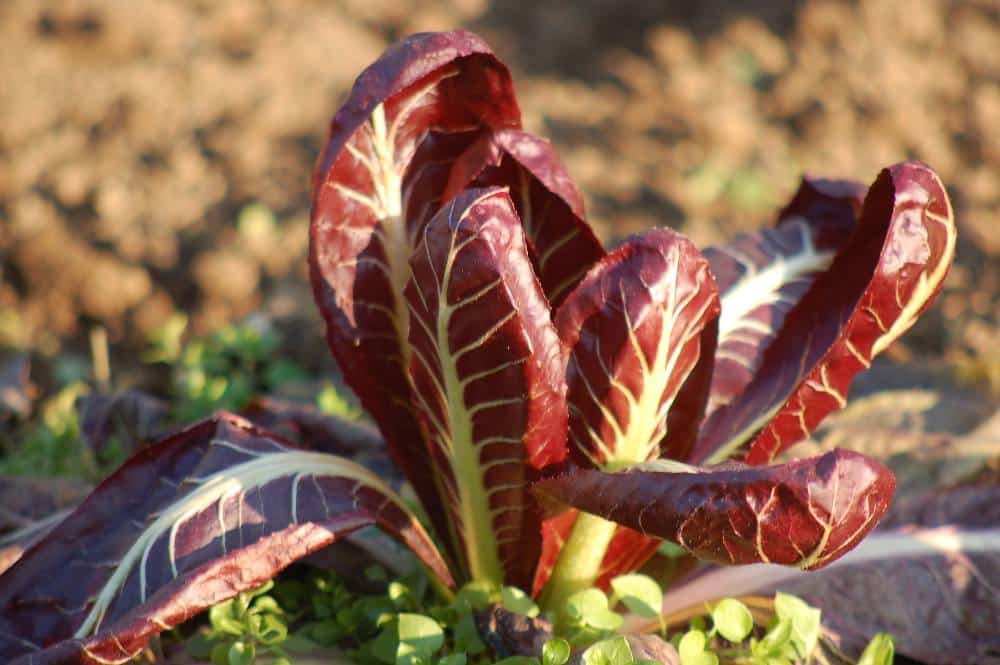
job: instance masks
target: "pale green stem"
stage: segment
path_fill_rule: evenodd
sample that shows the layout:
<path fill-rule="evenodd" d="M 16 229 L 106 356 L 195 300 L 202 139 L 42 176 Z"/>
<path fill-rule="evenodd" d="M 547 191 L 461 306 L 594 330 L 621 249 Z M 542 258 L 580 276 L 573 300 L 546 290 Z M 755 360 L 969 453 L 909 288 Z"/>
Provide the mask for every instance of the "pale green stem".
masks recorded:
<path fill-rule="evenodd" d="M 563 615 L 566 600 L 576 592 L 592 587 L 597 580 L 604 557 L 618 525 L 588 513 L 580 512 L 562 549 L 540 597 L 542 609 L 556 616 Z"/>

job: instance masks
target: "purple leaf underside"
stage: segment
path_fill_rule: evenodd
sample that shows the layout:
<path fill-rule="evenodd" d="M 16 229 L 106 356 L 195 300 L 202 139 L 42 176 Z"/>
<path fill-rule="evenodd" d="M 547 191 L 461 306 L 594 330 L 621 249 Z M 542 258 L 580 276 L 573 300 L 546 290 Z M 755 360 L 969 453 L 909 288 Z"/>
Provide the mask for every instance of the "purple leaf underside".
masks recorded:
<path fill-rule="evenodd" d="M 847 390 L 854 375 L 870 366 L 873 358 L 910 328 L 939 290 L 953 259 L 956 235 L 950 202 L 938 176 L 922 163 L 908 162 L 883 170 L 869 191 L 855 230 L 826 270 L 786 315 L 783 325 L 763 355 L 759 369 L 741 394 L 709 417 L 701 429 L 693 458 L 697 462 L 718 462 L 741 450 L 749 464 L 761 464 L 771 460 L 781 451 L 810 434 L 827 414 L 845 405 Z"/>
<path fill-rule="evenodd" d="M 591 266 L 605 255 L 602 245 L 585 219 L 583 199 L 549 142 L 529 133 L 512 128 L 484 135 L 467 149 L 455 162 L 443 199 L 448 200 L 467 187 L 500 186 L 507 187 L 521 221 L 536 273 L 547 297 L 554 307 L 558 306 L 579 282 Z"/>
<path fill-rule="evenodd" d="M 885 513 L 894 489 L 894 477 L 883 465 L 856 453 L 836 449 L 822 456 L 766 467 L 752 467 L 732 462 L 717 467 L 697 468 L 662 460 L 646 463 L 633 470 L 615 473 L 581 470 L 536 483 L 535 488 L 542 496 L 635 529 L 643 535 L 672 540 L 698 558 L 729 565 L 762 562 L 775 563 L 810 570 L 825 566 L 857 545 Z"/>
<path fill-rule="evenodd" d="M 406 372 L 409 361 L 405 344 L 409 321 L 402 293 L 409 278 L 409 259 L 418 235 L 403 213 L 413 212 L 415 225 L 421 223 L 418 201 L 433 202 L 446 182 L 440 165 L 459 153 L 485 129 L 519 126 L 520 116 L 508 70 L 478 36 L 462 31 L 417 34 L 391 47 L 358 77 L 348 99 L 331 121 L 327 143 L 313 173 L 309 263 L 314 296 L 325 321 L 327 342 L 347 381 L 384 434 L 391 455 L 413 485 L 437 532 L 445 536 L 447 527 L 413 403 Z M 427 143 L 431 133 L 438 138 L 437 147 Z"/>
<path fill-rule="evenodd" d="M 410 548 L 430 571 L 446 584 L 452 584 L 450 573 L 425 531 L 397 497 L 367 470 L 340 457 L 294 449 L 238 417 L 224 414 L 208 419 L 141 451 L 95 490 L 74 512 L 0 577 L 0 661 L 23 663 L 119 663 L 138 654 L 150 637 L 271 578 L 294 561 L 363 526 L 375 525 Z"/>
<path fill-rule="evenodd" d="M 527 587 L 539 552 L 539 522 L 526 486 L 542 468 L 564 460 L 566 416 L 563 352 L 551 320 L 547 303 L 531 267 L 520 223 L 508 195 L 500 188 L 467 190 L 452 200 L 427 225 L 412 261 L 413 278 L 405 291 L 410 313 L 411 374 L 418 409 L 431 446 L 431 459 L 438 477 L 455 540 L 463 544 L 463 563 L 471 577 L 494 576 L 499 563 L 505 578 Z"/>
<path fill-rule="evenodd" d="M 835 256 L 849 238 L 862 205 L 865 189 L 861 183 L 804 178 L 795 196 L 779 214 L 777 226 L 737 236 L 725 245 L 707 248 L 703 253 L 710 265 L 719 290 L 722 308 L 719 324 L 718 346 L 707 411 L 709 415 L 741 393 L 759 369 L 764 353 L 781 328 L 787 314 L 808 290 L 817 277 L 829 267 Z"/>
<path fill-rule="evenodd" d="M 659 229 L 631 238 L 594 267 L 558 310 L 555 323 L 562 341 L 570 352 L 567 370 L 570 453 L 579 466 L 613 470 L 663 456 L 683 459 L 690 450 L 706 392 L 711 363 L 699 363 L 703 349 L 703 331 L 713 323 L 719 312 L 718 294 L 706 261 L 686 238 L 668 229 Z M 703 387 L 689 392 L 702 401 L 679 411 L 688 414 L 688 423 L 667 419 L 686 381 Z M 689 378 L 695 368 L 700 374 Z"/>

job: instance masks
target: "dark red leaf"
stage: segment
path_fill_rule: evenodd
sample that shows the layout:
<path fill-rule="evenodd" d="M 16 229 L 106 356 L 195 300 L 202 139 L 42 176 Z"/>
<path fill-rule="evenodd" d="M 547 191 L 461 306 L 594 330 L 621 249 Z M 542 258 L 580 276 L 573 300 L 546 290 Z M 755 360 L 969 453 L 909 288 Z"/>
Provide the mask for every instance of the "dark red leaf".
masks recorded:
<path fill-rule="evenodd" d="M 0 661 L 28 663 L 100 663 L 124 661 L 136 655 L 148 638 L 242 591 L 259 585 L 296 560 L 361 527 L 374 524 L 408 546 L 433 573 L 451 585 L 449 573 L 428 535 L 395 495 L 370 472 L 342 458 L 294 449 L 237 417 L 223 414 L 202 422 L 141 451 L 101 485 L 68 517 L 0 577 Z"/>
<path fill-rule="evenodd" d="M 603 247 L 585 220 L 582 198 L 548 141 L 523 131 L 508 129 L 484 135 L 455 162 L 443 200 L 448 200 L 469 186 L 507 186 L 523 226 L 536 273 L 550 302 L 555 308 L 583 277 L 589 268 L 605 255 Z"/>
<path fill-rule="evenodd" d="M 856 453 L 836 450 L 821 456 L 768 467 L 750 467 L 732 462 L 713 468 L 698 468 L 658 459 L 621 473 L 580 470 L 536 483 L 536 492 L 636 530 L 645 535 L 671 540 L 699 558 L 726 564 L 767 562 L 812 569 L 826 565 L 853 548 L 878 522 L 888 506 L 894 487 L 893 475 L 883 465 Z"/>
<path fill-rule="evenodd" d="M 821 572 L 809 575 L 790 568 L 762 565 L 712 569 L 700 572 L 665 596 L 664 613 L 674 613 L 728 596 L 769 594 L 779 590 L 801 596 L 822 610 L 823 630 L 845 654 L 855 659 L 875 632 L 889 632 L 896 641 L 896 652 L 920 662 L 948 665 L 995 662 L 1000 650 L 1000 529 L 1000 484 L 995 476 L 984 483 L 932 492 L 909 501 L 896 503 L 880 527 L 855 549 Z"/>
<path fill-rule="evenodd" d="M 500 188 L 468 190 L 450 201 L 427 226 L 412 261 L 413 278 L 405 291 L 410 312 L 411 376 L 419 413 L 431 443 L 431 456 L 441 484 L 454 540 L 462 545 L 461 563 L 471 578 L 506 580 L 525 587 L 529 584 L 540 546 L 538 517 L 532 509 L 527 484 L 543 467 L 564 460 L 566 417 L 563 351 L 550 318 L 549 308 L 531 267 L 521 226 L 508 195 Z"/>
<path fill-rule="evenodd" d="M 593 268 L 557 311 L 556 324 L 561 339 L 570 352 L 567 375 L 570 416 L 570 453 L 579 466 L 618 469 L 668 454 L 683 456 L 691 446 L 700 409 L 691 414 L 695 425 L 677 423 L 679 432 L 667 431 L 668 413 L 694 367 L 710 374 L 711 364 L 698 364 L 702 348 L 702 332 L 720 312 L 717 292 L 706 261 L 686 238 L 668 229 L 659 229 L 631 238 Z M 703 399 L 708 381 L 698 376 Z"/>
<path fill-rule="evenodd" d="M 412 483 L 436 528 L 443 536 L 447 530 L 420 429 L 414 414 L 406 370 L 409 360 L 405 343 L 409 322 L 402 294 L 409 277 L 409 259 L 417 237 L 404 218 L 404 203 L 413 200 L 413 188 L 429 176 L 415 160 L 416 151 L 430 131 L 474 141 L 477 129 L 519 126 L 520 117 L 508 71 L 479 37 L 464 31 L 417 34 L 391 47 L 358 78 L 347 101 L 331 121 L 326 147 L 313 172 L 309 263 L 314 296 L 325 321 L 327 341 L 346 379 L 383 432 L 391 454 Z M 421 152 L 421 159 L 436 160 L 436 150 Z"/>
<path fill-rule="evenodd" d="M 762 464 L 811 432 L 828 413 L 845 405 L 848 386 L 856 373 L 870 366 L 872 358 L 903 334 L 930 303 L 948 272 L 955 250 L 955 228 L 949 199 L 938 177 L 924 164 L 909 162 L 884 170 L 869 190 L 857 227 L 828 270 L 815 280 L 809 290 L 786 315 L 784 324 L 763 356 L 759 370 L 742 394 L 707 419 L 700 433 L 693 460 L 716 462 L 744 449 L 747 462 Z"/>
<path fill-rule="evenodd" d="M 704 250 L 719 289 L 722 306 L 718 345 L 708 407 L 708 415 L 740 394 L 758 370 L 765 351 L 783 324 L 786 315 L 808 290 L 818 275 L 828 269 L 837 251 L 842 248 L 850 236 L 863 201 L 865 186 L 852 181 L 833 181 L 804 178 L 793 200 L 780 213 L 776 227 L 738 236 L 725 245 Z"/>

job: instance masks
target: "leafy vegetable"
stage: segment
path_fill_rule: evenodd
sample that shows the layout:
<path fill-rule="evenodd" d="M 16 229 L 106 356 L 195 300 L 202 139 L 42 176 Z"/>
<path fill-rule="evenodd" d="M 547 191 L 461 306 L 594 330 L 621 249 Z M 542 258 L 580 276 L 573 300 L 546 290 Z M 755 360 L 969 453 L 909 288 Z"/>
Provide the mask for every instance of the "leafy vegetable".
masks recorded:
<path fill-rule="evenodd" d="M 563 645 L 542 647 L 551 636 L 540 610 L 554 618 L 587 663 L 626 663 L 653 657 L 674 660 L 669 645 L 614 635 L 624 623 L 617 603 L 645 616 L 659 613 L 658 588 L 631 573 L 668 538 L 701 559 L 727 564 L 770 561 L 808 570 L 830 564 L 856 546 L 884 514 L 894 489 L 893 476 L 876 461 L 844 451 L 762 467 L 841 405 L 852 377 L 911 326 L 936 294 L 954 256 L 955 229 L 945 189 L 928 166 L 910 161 L 883 170 L 865 197 L 853 182 L 807 180 L 772 228 L 703 254 L 678 233 L 658 228 L 631 238 L 607 255 L 585 221 L 581 197 L 548 143 L 521 130 L 509 71 L 476 35 L 456 31 L 415 35 L 392 47 L 361 75 L 333 121 L 313 174 L 309 261 L 311 282 L 332 354 L 380 433 L 318 413 L 251 398 L 293 370 L 269 359 L 268 338 L 235 328 L 211 345 L 181 352 L 181 387 L 192 417 L 226 403 L 309 447 L 301 450 L 235 416 L 218 415 L 139 452 L 0 578 L 0 661 L 43 663 L 124 659 L 136 654 L 149 637 L 207 608 L 255 588 L 294 561 L 363 526 L 377 526 L 416 553 L 446 609 L 425 615 L 421 583 L 393 580 L 364 621 L 377 635 L 359 656 L 389 665 L 459 665 L 488 646 L 476 636 L 476 623 L 515 625 L 549 665 L 567 662 Z M 776 624 L 750 637 L 749 658 L 772 663 L 807 653 L 815 642 L 815 615 L 792 601 L 779 600 Z M 690 632 L 678 642 L 683 663 L 714 663 L 709 641 L 746 634 L 746 614 L 726 603 L 711 634 Z M 248 662 L 281 628 L 247 609 L 224 657 Z M 444 553 L 381 477 L 398 478 L 372 453 L 380 440 L 413 488 Z M 363 622 L 340 612 L 316 632 L 336 642 Z M 180 342 L 173 333 L 159 345 L 160 358 L 177 357 Z M 489 645 L 499 657 L 524 657 L 496 639 Z M 448 635 L 467 651 L 442 653 Z M 329 451 L 370 462 L 374 472 Z M 327 407 L 352 415 L 340 401 L 326 399 Z M 722 584 L 705 601 L 734 592 Z"/>

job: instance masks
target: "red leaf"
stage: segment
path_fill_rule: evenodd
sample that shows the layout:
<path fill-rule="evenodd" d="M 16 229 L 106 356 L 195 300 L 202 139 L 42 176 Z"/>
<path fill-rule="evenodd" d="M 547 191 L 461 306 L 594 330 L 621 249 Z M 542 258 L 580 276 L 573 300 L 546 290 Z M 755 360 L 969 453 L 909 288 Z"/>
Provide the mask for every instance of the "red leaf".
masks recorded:
<path fill-rule="evenodd" d="M 438 153 L 432 150 L 416 155 L 419 144 L 430 131 L 471 142 L 479 129 L 519 126 L 520 117 L 508 71 L 479 37 L 464 31 L 417 34 L 391 47 L 358 78 L 348 99 L 331 121 L 326 147 L 313 172 L 309 263 L 314 296 L 326 323 L 327 342 L 349 383 L 383 432 L 392 456 L 413 484 L 437 531 L 447 533 L 426 451 L 414 413 L 406 371 L 409 360 L 404 342 L 408 331 L 408 317 L 402 294 L 409 276 L 409 258 L 416 239 L 416 230 L 403 219 L 404 205 L 416 197 L 433 199 L 438 194 L 420 189 L 434 186 L 434 177 L 420 169 Z M 463 146 L 449 146 L 458 153 Z"/>
<path fill-rule="evenodd" d="M 830 267 L 836 253 L 849 239 L 862 204 L 865 188 L 857 182 L 818 180 L 805 178 L 789 205 L 780 212 L 777 227 L 738 236 L 725 245 L 704 250 L 719 289 L 722 306 L 718 344 L 707 415 L 728 403 L 743 391 L 758 369 L 768 346 L 780 329 L 787 314 L 809 289 L 817 277 Z"/>
<path fill-rule="evenodd" d="M 425 531 L 400 500 L 369 471 L 340 457 L 294 449 L 237 417 L 223 414 L 202 422 L 140 452 L 99 486 L 73 513 L 0 577 L 0 660 L 37 663 L 123 661 L 135 656 L 151 636 L 243 591 L 259 585 L 296 560 L 361 527 L 374 524 L 408 546 L 426 566 L 446 584 L 453 583 L 448 570 Z"/>
<path fill-rule="evenodd" d="M 870 365 L 873 357 L 904 333 L 930 303 L 948 272 L 954 254 L 955 230 L 950 203 L 939 179 L 927 166 L 915 162 L 896 165 L 882 172 L 870 189 L 855 231 L 831 264 L 786 316 L 784 324 L 763 356 L 759 370 L 741 395 L 707 419 L 700 433 L 693 460 L 722 460 L 750 441 L 745 460 L 753 464 L 764 463 L 811 432 L 828 413 L 845 405 L 847 390 L 853 376 Z"/>
<path fill-rule="evenodd" d="M 896 652 L 921 662 L 950 665 L 993 662 L 990 656 L 1000 652 L 1000 594 L 995 583 L 1000 577 L 1000 488 L 993 477 L 983 484 L 934 491 L 908 502 L 897 501 L 878 529 L 855 549 L 819 573 L 810 574 L 784 567 L 763 565 L 706 569 L 665 595 L 663 612 L 668 614 L 702 606 L 727 596 L 772 594 L 776 589 L 804 597 L 811 605 L 821 608 L 824 632 L 842 652 L 855 659 L 875 632 L 887 631 L 896 639 Z M 627 629 L 640 629 L 634 622 Z"/>
<path fill-rule="evenodd" d="M 507 186 L 521 220 L 536 273 L 552 306 L 557 306 L 581 280 L 590 267 L 605 255 L 602 245 L 585 219 L 582 197 L 548 141 L 523 131 L 508 129 L 485 135 L 469 147 L 455 163 L 443 199 L 448 200 L 465 188 L 472 186 Z"/>
<path fill-rule="evenodd" d="M 580 470 L 535 484 L 535 492 L 634 529 L 642 534 L 671 540 L 699 558 L 726 564 L 767 562 L 812 569 L 826 565 L 853 548 L 877 523 L 889 505 L 894 488 L 894 477 L 884 466 L 857 453 L 836 450 L 822 456 L 769 467 L 748 467 L 737 463 L 699 468 L 662 460 L 642 464 L 629 471 L 614 473 Z"/>
<path fill-rule="evenodd" d="M 631 238 L 594 267 L 559 309 L 555 321 L 562 341 L 570 351 L 567 376 L 570 417 L 570 452 L 578 466 L 617 469 L 668 454 L 684 455 L 693 441 L 695 426 L 678 427 L 679 432 L 667 431 L 667 414 L 695 366 L 709 374 L 712 364 L 699 364 L 703 330 L 719 313 L 717 292 L 706 261 L 686 238 L 664 228 Z M 696 426 L 701 405 L 692 415 Z"/>
<path fill-rule="evenodd" d="M 405 292 L 410 312 L 411 375 L 420 418 L 425 427 L 455 542 L 461 543 L 462 565 L 471 578 L 500 581 L 501 577 L 521 586 L 529 584 L 540 546 L 538 517 L 532 508 L 526 485 L 543 467 L 564 460 L 566 417 L 563 351 L 550 318 L 548 305 L 531 268 L 521 227 L 510 199 L 501 188 L 467 190 L 447 204 L 426 227 L 411 264 L 413 277 Z"/>

